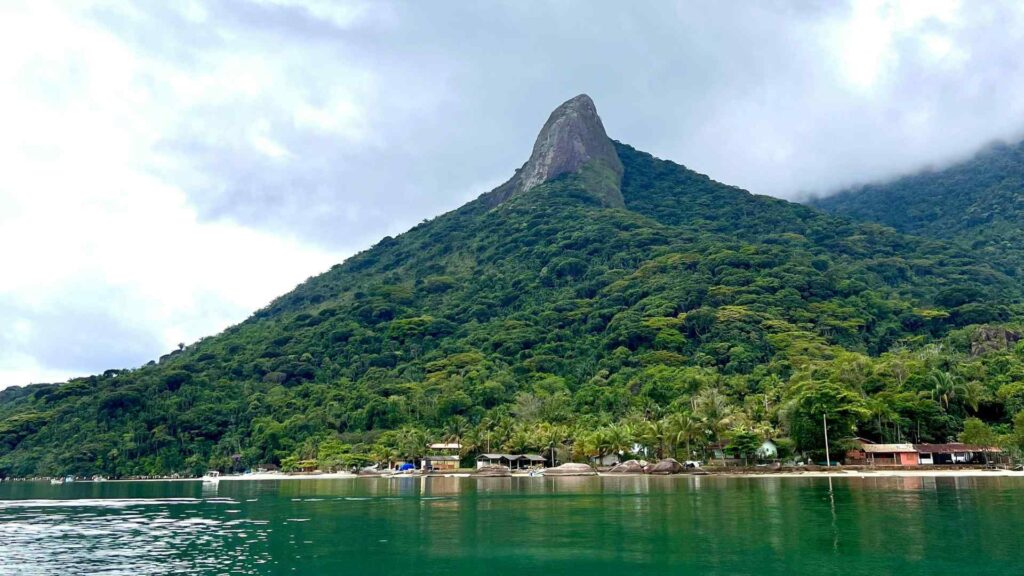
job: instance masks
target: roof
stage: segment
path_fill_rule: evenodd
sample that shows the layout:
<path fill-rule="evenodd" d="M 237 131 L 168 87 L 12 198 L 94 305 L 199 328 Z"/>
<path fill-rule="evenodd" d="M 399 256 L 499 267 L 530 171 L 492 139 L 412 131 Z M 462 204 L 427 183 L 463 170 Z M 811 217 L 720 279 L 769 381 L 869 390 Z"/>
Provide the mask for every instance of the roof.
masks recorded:
<path fill-rule="evenodd" d="M 978 452 L 1001 453 L 1001 449 L 997 447 L 974 445 L 959 443 L 947 443 L 943 444 L 915 444 L 914 447 L 918 452 L 927 453 L 935 453 L 946 454 L 968 452 Z"/>
<path fill-rule="evenodd" d="M 862 447 L 863 451 L 867 453 L 914 453 L 918 451 L 913 444 L 905 443 L 898 443 L 896 444 L 864 444 Z"/>
<path fill-rule="evenodd" d="M 436 461 L 458 461 L 461 459 L 457 456 L 451 455 L 427 455 L 429 456 L 424 456 L 423 460 Z"/>
<path fill-rule="evenodd" d="M 428 448 L 433 449 L 452 449 L 457 450 L 462 448 L 462 445 L 459 443 L 433 443 L 428 445 Z"/>
<path fill-rule="evenodd" d="M 485 453 L 477 456 L 477 460 L 483 459 L 492 460 L 504 459 L 511 460 L 515 460 L 524 459 L 532 461 L 544 461 L 545 459 L 543 456 L 535 454 L 527 454 L 523 455 L 517 454 L 489 453 Z"/>
<path fill-rule="evenodd" d="M 875 442 L 869 439 L 861 437 L 855 436 L 848 439 L 862 444 L 876 444 Z"/>

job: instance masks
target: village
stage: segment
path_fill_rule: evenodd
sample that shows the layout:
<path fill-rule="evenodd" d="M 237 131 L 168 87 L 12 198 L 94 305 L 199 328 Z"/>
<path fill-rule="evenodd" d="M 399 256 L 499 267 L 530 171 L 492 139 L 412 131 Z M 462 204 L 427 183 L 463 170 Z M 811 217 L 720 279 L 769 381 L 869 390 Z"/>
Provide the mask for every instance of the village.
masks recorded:
<path fill-rule="evenodd" d="M 648 461 L 639 444 L 632 453 L 615 453 L 589 458 L 587 463 L 559 463 L 556 459 L 533 453 L 486 452 L 475 455 L 463 455 L 463 445 L 457 442 L 441 442 L 428 444 L 428 454 L 418 458 L 400 460 L 385 468 L 375 466 L 362 469 L 359 474 L 431 474 L 468 476 L 523 475 L 668 474 L 686 473 L 703 475 L 712 473 L 749 474 L 784 471 L 815 471 L 832 468 L 848 470 L 963 469 L 1008 469 L 1010 461 L 1004 450 L 997 447 L 958 443 L 877 443 L 868 439 L 857 437 L 842 442 L 847 446 L 842 461 L 808 462 L 797 460 L 783 462 L 778 457 L 778 448 L 772 440 L 764 440 L 751 455 L 739 454 L 722 444 L 709 445 L 708 460 L 687 460 L 680 462 L 671 457 Z"/>

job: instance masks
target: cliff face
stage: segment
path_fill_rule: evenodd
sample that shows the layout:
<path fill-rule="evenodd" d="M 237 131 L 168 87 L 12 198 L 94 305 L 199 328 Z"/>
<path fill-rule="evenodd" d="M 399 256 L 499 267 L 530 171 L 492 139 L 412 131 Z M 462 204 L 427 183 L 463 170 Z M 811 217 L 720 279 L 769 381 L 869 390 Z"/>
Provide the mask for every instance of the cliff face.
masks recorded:
<path fill-rule="evenodd" d="M 580 172 L 586 178 L 589 190 L 606 206 L 623 207 L 624 203 L 620 188 L 623 171 L 623 166 L 610 139 L 606 133 L 593 101 L 589 96 L 582 94 L 567 101 L 553 111 L 538 136 L 529 159 L 508 182 L 488 194 L 489 203 L 496 205 L 563 174 Z"/>

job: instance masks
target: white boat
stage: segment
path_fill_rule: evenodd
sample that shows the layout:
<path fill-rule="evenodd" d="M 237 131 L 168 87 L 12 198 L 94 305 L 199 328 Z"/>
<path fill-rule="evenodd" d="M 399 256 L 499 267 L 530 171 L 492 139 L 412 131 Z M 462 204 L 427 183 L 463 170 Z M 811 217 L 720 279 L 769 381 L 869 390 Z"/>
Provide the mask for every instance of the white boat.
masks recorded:
<path fill-rule="evenodd" d="M 50 484 L 53 485 L 58 485 L 63 484 L 63 480 L 58 478 L 52 478 L 54 479 L 50 479 Z"/>
<path fill-rule="evenodd" d="M 215 484 L 219 483 L 220 479 L 220 475 L 219 471 L 211 470 L 206 473 L 201 479 L 204 484 Z"/>

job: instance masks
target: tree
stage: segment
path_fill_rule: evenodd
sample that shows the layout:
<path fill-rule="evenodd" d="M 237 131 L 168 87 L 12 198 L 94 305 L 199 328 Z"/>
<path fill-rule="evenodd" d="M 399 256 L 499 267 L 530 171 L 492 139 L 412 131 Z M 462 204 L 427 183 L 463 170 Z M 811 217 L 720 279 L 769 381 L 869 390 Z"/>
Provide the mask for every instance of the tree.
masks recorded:
<path fill-rule="evenodd" d="M 749 430 L 737 427 L 728 432 L 729 444 L 726 449 L 735 452 L 744 459 L 744 465 L 748 465 L 748 459 L 752 456 L 757 456 L 757 451 L 761 445 L 761 440 L 755 433 Z"/>
<path fill-rule="evenodd" d="M 699 419 L 687 412 L 678 412 L 668 416 L 667 427 L 673 446 L 685 445 L 686 449 L 686 455 L 684 459 L 688 460 L 692 458 L 693 453 L 691 445 L 695 442 L 704 442 L 706 439 L 705 431 Z"/>
<path fill-rule="evenodd" d="M 980 403 L 987 400 L 989 396 L 989 391 L 982 383 L 976 380 L 972 380 L 961 387 L 962 396 L 965 405 L 970 408 L 972 412 L 977 413 L 979 408 Z"/>
<path fill-rule="evenodd" d="M 396 436 L 396 441 L 399 454 L 408 458 L 414 464 L 419 456 L 424 454 L 428 441 L 427 433 L 422 428 L 406 426 L 398 430 Z"/>
<path fill-rule="evenodd" d="M 857 421 L 870 417 L 870 411 L 864 406 L 862 398 L 855 392 L 837 383 L 815 380 L 808 375 L 802 375 L 804 379 L 792 386 L 788 403 L 785 412 L 788 421 L 790 434 L 800 449 L 823 449 L 825 445 L 823 423 L 823 417 L 827 418 L 830 438 L 841 438 L 854 435 Z"/>
<path fill-rule="evenodd" d="M 959 434 L 959 440 L 964 443 L 980 446 L 986 449 L 993 446 L 997 443 L 997 437 L 992 428 L 979 419 L 974 417 L 965 419 L 963 431 Z M 983 450 L 983 454 L 986 464 L 988 464 L 988 455 L 987 450 Z"/>
<path fill-rule="evenodd" d="M 716 442 L 722 447 L 722 432 L 735 421 L 735 409 L 727 397 L 716 388 L 706 388 L 699 393 L 695 399 L 695 414 L 714 437 Z"/>
<path fill-rule="evenodd" d="M 931 393 L 932 398 L 936 400 L 948 411 L 950 404 L 957 396 L 962 387 L 955 376 L 947 372 L 939 370 L 933 370 L 928 377 L 928 381 L 932 388 Z"/>

